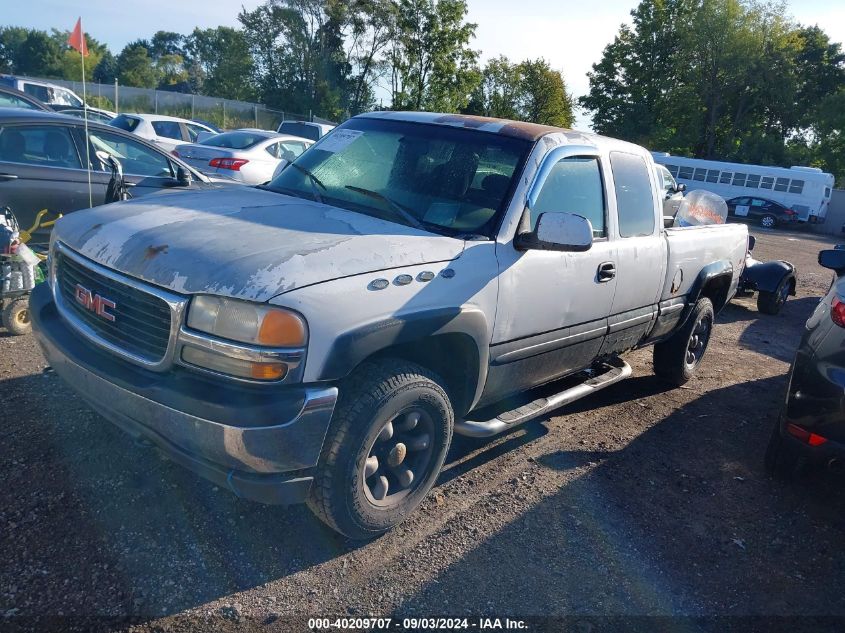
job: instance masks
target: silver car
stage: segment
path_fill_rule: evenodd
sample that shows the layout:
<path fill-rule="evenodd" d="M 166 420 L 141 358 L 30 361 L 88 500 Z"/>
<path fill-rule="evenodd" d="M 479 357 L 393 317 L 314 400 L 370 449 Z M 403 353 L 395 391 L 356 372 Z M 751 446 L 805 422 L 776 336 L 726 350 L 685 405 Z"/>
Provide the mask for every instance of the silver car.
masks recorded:
<path fill-rule="evenodd" d="M 242 129 L 215 135 L 198 143 L 181 145 L 176 148 L 175 154 L 190 165 L 207 175 L 226 177 L 250 185 L 260 184 L 271 180 L 278 167 L 295 159 L 314 143 L 311 140 L 257 129 Z"/>

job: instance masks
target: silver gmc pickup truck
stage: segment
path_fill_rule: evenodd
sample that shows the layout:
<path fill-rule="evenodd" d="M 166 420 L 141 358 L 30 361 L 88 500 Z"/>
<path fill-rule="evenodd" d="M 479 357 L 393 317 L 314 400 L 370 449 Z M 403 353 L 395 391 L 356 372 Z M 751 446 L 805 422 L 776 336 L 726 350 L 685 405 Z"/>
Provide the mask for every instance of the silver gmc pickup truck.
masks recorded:
<path fill-rule="evenodd" d="M 314 145 L 267 185 L 222 191 L 166 192 L 71 214 L 59 221 L 52 234 L 48 280 L 31 295 L 31 315 L 38 340 L 51 367 L 102 415 L 135 436 L 149 439 L 171 458 L 242 497 L 269 503 L 305 502 L 327 524 L 351 538 L 371 538 L 390 529 L 416 509 L 437 478 L 454 433 L 478 437 L 496 435 L 627 377 L 632 371 L 620 354 L 653 343 L 655 373 L 678 385 L 688 380 L 701 362 L 716 315 L 735 292 L 747 249 L 747 229 L 739 224 L 664 229 L 662 199 L 651 154 L 639 146 L 599 136 L 526 123 L 430 113 L 372 113 L 352 118 Z M 532 388 L 568 377 L 556 395 L 531 395 Z"/>

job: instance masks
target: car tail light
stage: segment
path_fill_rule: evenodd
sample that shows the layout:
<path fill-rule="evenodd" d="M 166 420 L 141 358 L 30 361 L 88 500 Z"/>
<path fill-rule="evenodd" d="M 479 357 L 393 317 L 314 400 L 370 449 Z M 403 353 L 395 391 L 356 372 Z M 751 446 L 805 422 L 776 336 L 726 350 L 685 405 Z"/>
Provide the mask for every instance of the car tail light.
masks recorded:
<path fill-rule="evenodd" d="M 249 161 L 245 159 L 223 158 L 214 158 L 209 162 L 209 166 L 217 168 L 239 171 L 243 165 L 247 164 Z"/>
<path fill-rule="evenodd" d="M 797 425 L 789 423 L 786 428 L 787 432 L 794 437 L 811 446 L 820 446 L 828 441 L 826 438 L 815 433 L 809 431 Z"/>
<path fill-rule="evenodd" d="M 785 214 L 790 216 L 797 215 L 797 213 L 795 210 L 786 208 L 785 207 L 784 212 Z"/>
<path fill-rule="evenodd" d="M 179 152 L 175 149 L 171 151 L 171 155 L 177 158 L 181 158 Z"/>
<path fill-rule="evenodd" d="M 845 328 L 845 304 L 838 297 L 834 297 L 831 303 L 830 315 L 833 322 L 839 326 Z"/>

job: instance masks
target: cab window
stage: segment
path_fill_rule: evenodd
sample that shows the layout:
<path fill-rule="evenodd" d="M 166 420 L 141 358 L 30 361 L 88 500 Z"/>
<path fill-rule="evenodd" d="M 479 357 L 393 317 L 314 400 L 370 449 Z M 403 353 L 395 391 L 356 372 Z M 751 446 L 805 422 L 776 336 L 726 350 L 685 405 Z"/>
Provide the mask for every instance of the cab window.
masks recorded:
<path fill-rule="evenodd" d="M 172 121 L 152 121 L 152 126 L 157 136 L 173 139 L 182 140 L 182 135 L 181 128 L 178 122 Z"/>
<path fill-rule="evenodd" d="M 536 223 L 540 214 L 546 212 L 563 212 L 581 215 L 589 220 L 593 228 L 593 237 L 606 237 L 605 202 L 603 183 L 598 159 L 593 157 L 568 157 L 555 164 L 542 186 L 535 204 L 531 210 L 531 219 L 532 229 L 536 227 Z"/>
<path fill-rule="evenodd" d="M 655 226 L 655 211 L 651 180 L 645 160 L 640 156 L 623 152 L 610 152 L 610 159 L 615 185 L 620 237 L 624 238 L 649 235 L 653 234 Z"/>

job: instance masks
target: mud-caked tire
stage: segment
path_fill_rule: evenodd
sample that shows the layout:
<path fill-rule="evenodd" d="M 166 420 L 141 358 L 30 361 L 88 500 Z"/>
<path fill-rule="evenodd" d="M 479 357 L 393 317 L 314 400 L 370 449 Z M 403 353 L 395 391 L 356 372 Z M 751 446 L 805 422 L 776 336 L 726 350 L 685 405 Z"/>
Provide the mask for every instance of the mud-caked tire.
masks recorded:
<path fill-rule="evenodd" d="M 310 509 L 329 526 L 351 539 L 372 539 L 391 529 L 410 515 L 420 504 L 435 482 L 444 462 L 453 434 L 454 413 L 441 379 L 434 373 L 416 364 L 399 359 L 384 358 L 364 363 L 339 386 L 339 399 L 323 447 L 307 502 Z"/>
<path fill-rule="evenodd" d="M 654 346 L 653 355 L 653 362 L 655 374 L 670 383 L 677 386 L 683 385 L 692 378 L 705 352 L 711 336 L 715 317 L 712 302 L 706 297 L 698 300 L 687 319 L 680 329 L 668 339 Z"/>

